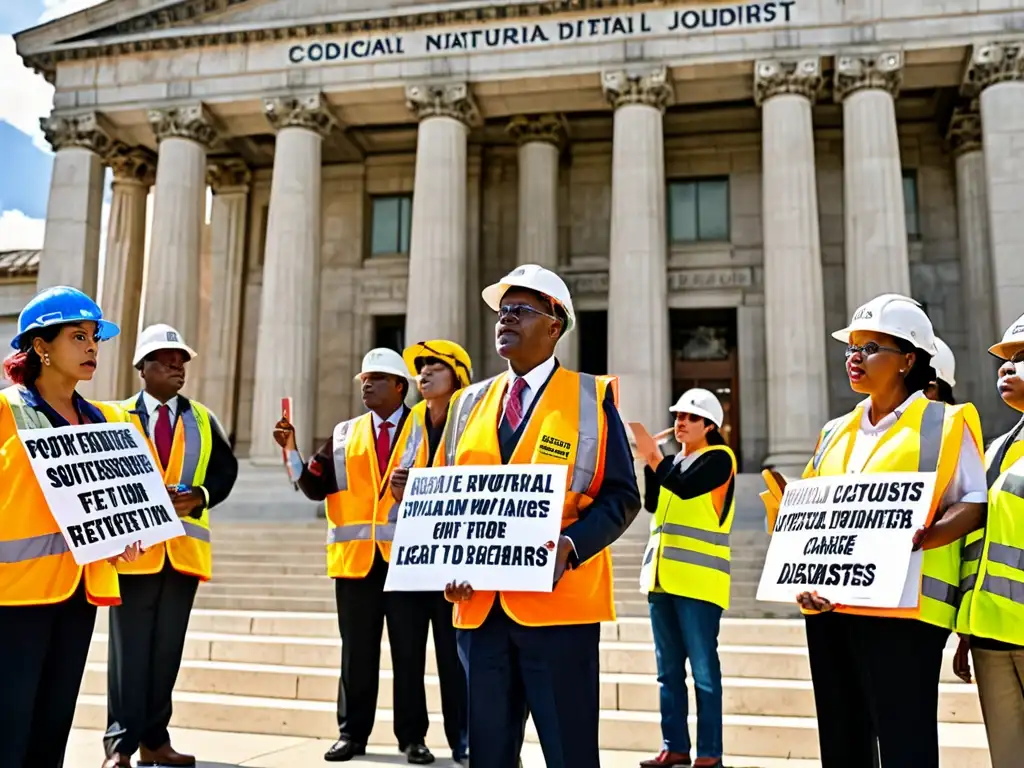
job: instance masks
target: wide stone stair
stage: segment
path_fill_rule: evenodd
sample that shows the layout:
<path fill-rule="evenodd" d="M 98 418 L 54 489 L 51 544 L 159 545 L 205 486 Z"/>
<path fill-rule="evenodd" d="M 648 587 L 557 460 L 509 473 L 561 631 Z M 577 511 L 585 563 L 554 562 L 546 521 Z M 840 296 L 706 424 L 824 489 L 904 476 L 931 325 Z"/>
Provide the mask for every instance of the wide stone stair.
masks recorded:
<path fill-rule="evenodd" d="M 324 521 L 221 523 L 214 528 L 215 580 L 200 586 L 175 695 L 174 727 L 329 739 L 336 732 L 335 707 L 340 650 L 332 583 L 325 575 Z M 724 617 L 719 642 L 724 680 L 724 735 L 727 754 L 744 766 L 817 765 L 817 737 L 803 626 L 790 606 L 755 603 L 754 594 L 768 538 L 760 531 L 733 531 L 733 606 Z M 613 548 L 618 621 L 601 626 L 601 748 L 656 753 L 660 744 L 656 666 L 646 602 L 637 585 L 645 534 L 641 520 Z M 944 768 L 990 768 L 976 687 L 958 682 L 951 674 L 953 639 L 947 648 L 940 694 L 940 738 Z M 106 724 L 107 616 L 100 612 L 76 717 L 76 727 L 102 730 Z M 391 667 L 385 635 L 378 715 L 371 744 L 393 745 Z M 431 721 L 428 743 L 439 748 L 444 745 L 438 684 L 432 649 L 428 649 L 426 682 Z M 695 712 L 691 689 L 691 732 Z M 527 739 L 537 740 L 531 723 Z"/>

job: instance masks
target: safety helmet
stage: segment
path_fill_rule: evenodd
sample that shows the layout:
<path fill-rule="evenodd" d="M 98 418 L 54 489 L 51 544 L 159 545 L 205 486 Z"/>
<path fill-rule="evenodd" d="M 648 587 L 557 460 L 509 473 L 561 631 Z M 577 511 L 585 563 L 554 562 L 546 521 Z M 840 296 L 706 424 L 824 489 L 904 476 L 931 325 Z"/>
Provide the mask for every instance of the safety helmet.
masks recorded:
<path fill-rule="evenodd" d="M 563 280 L 555 272 L 534 264 L 528 264 L 517 267 L 498 282 L 483 289 L 482 296 L 487 306 L 496 312 L 500 309 L 502 298 L 508 290 L 518 287 L 536 291 L 561 306 L 567 317 L 566 326 L 562 335 L 568 334 L 575 327 L 576 319 L 569 289 Z"/>
<path fill-rule="evenodd" d="M 1024 315 L 1022 315 L 1007 328 L 1000 342 L 990 347 L 989 352 L 1000 359 L 1007 360 L 1011 359 L 1013 351 L 1018 348 L 1024 347 Z"/>
<path fill-rule="evenodd" d="M 724 412 L 721 404 L 715 394 L 704 388 L 694 388 L 684 392 L 676 402 L 669 410 L 673 413 L 685 413 L 692 414 L 709 419 L 720 429 L 724 420 Z"/>
<path fill-rule="evenodd" d="M 955 359 L 951 348 L 943 341 L 938 337 L 934 337 L 936 352 L 931 361 L 931 365 L 935 369 L 937 378 L 942 381 L 946 382 L 951 388 L 955 386 Z"/>
<path fill-rule="evenodd" d="M 36 330 L 59 325 L 89 321 L 95 322 L 97 326 L 96 333 L 98 341 L 106 341 L 118 335 L 120 330 L 116 324 L 103 318 L 102 311 L 94 301 L 78 289 L 66 286 L 58 286 L 47 289 L 36 294 L 21 311 L 18 321 L 18 332 L 11 342 L 11 347 L 16 350 L 20 350 L 20 341 L 25 334 Z"/>
<path fill-rule="evenodd" d="M 384 348 L 375 348 L 367 352 L 362 361 L 360 373 L 355 376 L 354 380 L 361 380 L 363 376 L 373 373 L 381 373 L 403 378 L 411 382 L 406 365 L 401 355 L 392 349 Z"/>
<path fill-rule="evenodd" d="M 934 331 L 930 320 L 916 300 L 899 294 L 883 294 L 862 305 L 856 310 L 850 323 L 847 327 L 831 334 L 836 340 L 849 344 L 852 333 L 859 331 L 866 331 L 883 333 L 908 342 L 932 356 L 936 354 Z"/>
<path fill-rule="evenodd" d="M 154 324 L 146 328 L 140 333 L 133 359 L 133 366 L 139 367 L 148 355 L 160 350 L 181 350 L 191 359 L 196 357 L 197 353 L 185 343 L 180 333 L 170 325 L 164 324 Z"/>
<path fill-rule="evenodd" d="M 415 377 L 420 373 L 416 365 L 416 359 L 435 357 L 451 367 L 455 373 L 459 388 L 468 386 L 472 379 L 472 365 L 470 357 L 463 347 L 454 342 L 446 340 L 433 340 L 416 343 L 408 347 L 403 351 L 402 356 L 409 372 Z"/>

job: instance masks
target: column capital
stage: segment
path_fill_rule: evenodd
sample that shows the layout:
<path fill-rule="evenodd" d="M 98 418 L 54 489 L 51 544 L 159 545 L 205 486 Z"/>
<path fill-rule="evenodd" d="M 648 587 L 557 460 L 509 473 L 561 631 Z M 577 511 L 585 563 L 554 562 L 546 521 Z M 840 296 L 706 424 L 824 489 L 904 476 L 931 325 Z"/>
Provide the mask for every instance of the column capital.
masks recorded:
<path fill-rule="evenodd" d="M 149 110 L 147 116 L 154 134 L 159 142 L 167 138 L 182 138 L 192 140 L 208 149 L 213 145 L 217 138 L 217 131 L 210 113 L 202 103 L 184 106 Z"/>
<path fill-rule="evenodd" d="M 757 61 L 755 65 L 754 86 L 755 103 L 760 106 L 771 97 L 783 94 L 803 95 L 813 103 L 821 92 L 824 84 L 820 59 L 816 57 L 799 60 L 784 60 L 774 59 Z"/>
<path fill-rule="evenodd" d="M 55 152 L 68 147 L 79 147 L 87 149 L 103 157 L 110 152 L 114 144 L 110 127 L 105 118 L 100 113 L 92 112 L 74 115 L 56 116 L 52 115 L 40 119 L 40 126 L 48 143 L 52 146 Z"/>
<path fill-rule="evenodd" d="M 521 115 L 511 118 L 506 128 L 507 132 L 521 145 L 532 142 L 540 142 L 552 144 L 561 149 L 567 137 L 567 128 L 564 116 L 557 114 L 545 114 L 543 115 Z"/>
<path fill-rule="evenodd" d="M 448 117 L 459 121 L 470 127 L 477 125 L 482 119 L 467 83 L 450 83 L 446 84 L 412 84 L 405 87 L 406 107 L 415 114 L 419 121 L 432 117 Z"/>
<path fill-rule="evenodd" d="M 148 188 L 155 183 L 156 158 L 153 153 L 143 147 L 131 147 L 118 143 L 107 156 L 106 163 L 113 171 L 113 183 L 118 184 L 132 184 Z"/>
<path fill-rule="evenodd" d="M 965 70 L 961 90 L 962 95 L 971 98 L 978 96 L 982 90 L 991 85 L 1002 82 L 1024 80 L 1024 38 L 1016 40 L 992 42 L 973 46 L 971 57 Z"/>
<path fill-rule="evenodd" d="M 673 100 L 674 94 L 667 67 L 659 67 L 651 71 L 635 72 L 624 70 L 604 71 L 601 75 L 603 91 L 613 109 L 632 104 L 640 104 L 654 107 L 663 112 Z"/>
<path fill-rule="evenodd" d="M 867 55 L 845 55 L 837 57 L 834 80 L 834 98 L 838 103 L 858 91 L 866 89 L 878 89 L 888 91 L 895 99 L 902 82 L 902 73 L 904 61 L 902 52 L 894 51 L 877 54 Z"/>
<path fill-rule="evenodd" d="M 982 127 L 979 106 L 976 100 L 967 104 L 956 107 L 953 112 L 948 129 L 947 138 L 952 152 L 955 156 L 982 149 Z"/>
<path fill-rule="evenodd" d="M 314 93 L 298 96 L 268 97 L 263 100 L 264 114 L 271 125 L 276 131 L 291 127 L 303 128 L 312 131 L 325 138 L 337 127 L 338 123 L 322 93 Z"/>
<path fill-rule="evenodd" d="M 206 179 L 214 194 L 233 193 L 248 193 L 251 180 L 251 171 L 245 162 L 241 158 L 231 157 L 209 161 L 207 165 Z"/>

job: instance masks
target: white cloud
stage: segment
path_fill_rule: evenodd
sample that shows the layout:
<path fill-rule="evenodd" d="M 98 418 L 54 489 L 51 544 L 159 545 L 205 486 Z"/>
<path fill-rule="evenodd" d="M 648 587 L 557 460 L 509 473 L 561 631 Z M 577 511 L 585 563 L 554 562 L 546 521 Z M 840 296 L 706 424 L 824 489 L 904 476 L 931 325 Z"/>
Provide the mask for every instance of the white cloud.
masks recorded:
<path fill-rule="evenodd" d="M 24 250 L 38 249 L 42 248 L 45 225 L 45 219 L 33 219 L 28 217 L 19 210 L 7 210 L 0 213 L 0 251 L 26 249 Z"/>
<path fill-rule="evenodd" d="M 104 0 L 44 0 L 44 12 L 38 23 L 44 23 L 85 9 L 97 5 Z"/>
<path fill-rule="evenodd" d="M 13 36 L 3 34 L 0 38 L 0 120 L 8 123 L 20 131 L 32 137 L 36 145 L 47 152 L 51 151 L 39 126 L 39 119 L 49 114 L 52 107 L 54 88 L 43 78 L 24 65 L 16 52 Z"/>

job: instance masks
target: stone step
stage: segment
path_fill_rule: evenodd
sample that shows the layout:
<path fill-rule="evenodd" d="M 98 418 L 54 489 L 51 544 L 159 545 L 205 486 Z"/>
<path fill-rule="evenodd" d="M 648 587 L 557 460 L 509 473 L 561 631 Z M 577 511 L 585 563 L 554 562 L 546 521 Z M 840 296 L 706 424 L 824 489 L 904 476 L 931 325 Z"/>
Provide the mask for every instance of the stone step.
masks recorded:
<path fill-rule="evenodd" d="M 180 728 L 200 728 L 217 731 L 245 731 L 250 733 L 329 738 L 337 730 L 335 702 L 204 693 L 175 692 L 172 726 Z M 723 738 L 729 752 L 756 756 L 816 759 L 818 751 L 816 725 L 813 718 L 740 715 L 724 715 L 723 720 Z M 656 749 L 661 740 L 659 716 L 656 712 L 601 710 L 601 748 L 642 751 Z M 961 768 L 989 768 L 984 726 L 970 723 L 941 723 L 939 736 L 944 764 Z M 84 693 L 79 698 L 74 724 L 76 728 L 102 729 L 107 721 L 106 696 Z M 370 742 L 376 745 L 392 744 L 393 711 L 379 707 Z M 440 715 L 431 715 L 427 743 L 440 744 L 444 741 Z M 531 721 L 527 729 L 527 741 L 536 742 L 536 732 Z M 691 730 L 695 727 L 696 717 L 690 716 Z"/>

